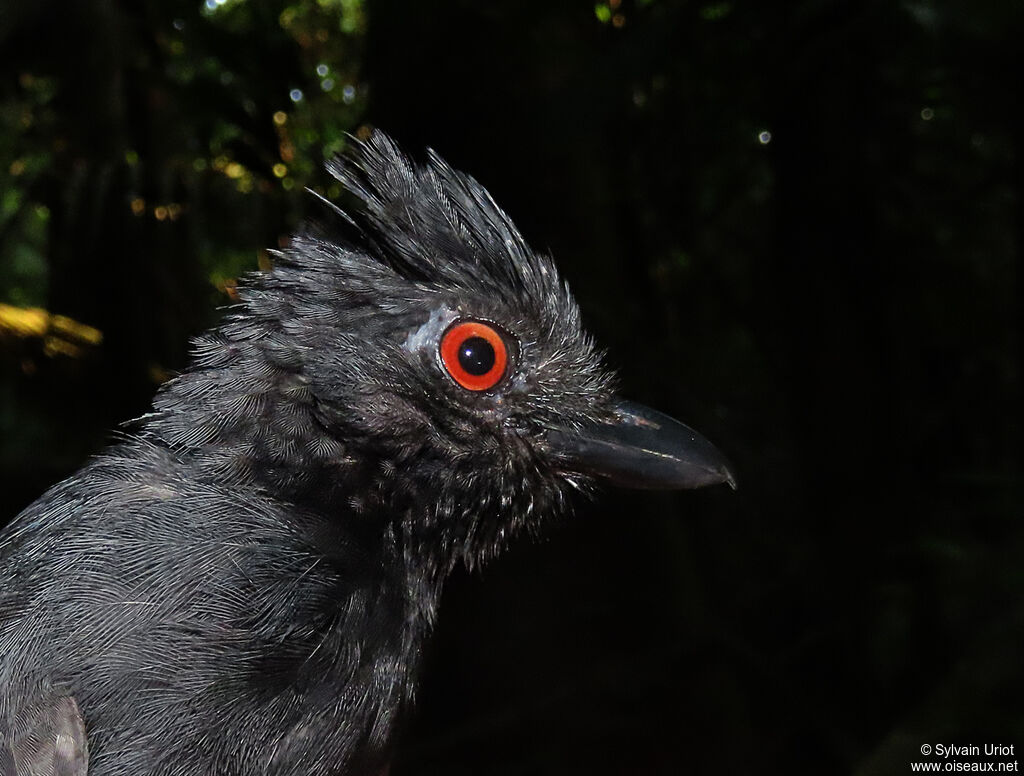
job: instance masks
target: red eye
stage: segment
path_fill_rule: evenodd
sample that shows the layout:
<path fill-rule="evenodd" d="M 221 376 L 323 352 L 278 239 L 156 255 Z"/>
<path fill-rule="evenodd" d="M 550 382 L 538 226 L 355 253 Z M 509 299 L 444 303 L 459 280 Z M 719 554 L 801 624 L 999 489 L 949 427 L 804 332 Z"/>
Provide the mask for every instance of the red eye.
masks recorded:
<path fill-rule="evenodd" d="M 464 388 L 474 391 L 484 391 L 494 387 L 505 375 L 508 360 L 507 349 L 502 336 L 490 325 L 475 321 L 455 323 L 441 338 L 440 353 L 444 367 L 455 381 Z"/>

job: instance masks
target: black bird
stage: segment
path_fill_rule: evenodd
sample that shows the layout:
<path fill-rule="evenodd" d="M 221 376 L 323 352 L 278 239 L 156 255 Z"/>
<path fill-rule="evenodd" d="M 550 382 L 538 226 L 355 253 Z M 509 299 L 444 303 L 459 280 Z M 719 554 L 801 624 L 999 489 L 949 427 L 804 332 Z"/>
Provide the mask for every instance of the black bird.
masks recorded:
<path fill-rule="evenodd" d="M 722 455 L 694 431 L 660 414 L 615 398 L 612 378 L 582 327 L 576 305 L 548 257 L 534 252 L 483 188 L 436 157 L 417 167 L 378 132 L 329 169 L 364 205 L 348 222 L 346 239 L 310 228 L 277 256 L 274 271 L 250 278 L 239 305 L 221 326 L 196 339 L 192 366 L 160 389 L 151 411 L 113 448 L 46 493 L 0 533 L 0 776 L 187 774 L 375 775 L 386 770 L 394 729 L 412 703 L 421 653 L 435 620 L 442 583 L 455 565 L 477 566 L 565 505 L 570 491 L 587 490 L 596 476 L 636 487 L 692 487 L 733 480 Z"/>

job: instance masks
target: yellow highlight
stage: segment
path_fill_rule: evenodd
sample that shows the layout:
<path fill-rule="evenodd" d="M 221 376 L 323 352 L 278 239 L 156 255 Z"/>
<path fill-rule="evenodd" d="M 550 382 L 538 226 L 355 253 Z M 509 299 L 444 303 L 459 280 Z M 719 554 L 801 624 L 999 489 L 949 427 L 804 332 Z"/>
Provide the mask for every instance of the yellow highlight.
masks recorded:
<path fill-rule="evenodd" d="M 73 358 L 78 357 L 82 354 L 82 348 L 73 343 L 65 341 L 53 336 L 45 336 L 43 343 L 43 351 L 46 356 L 51 358 L 58 355 L 68 356 Z"/>
<path fill-rule="evenodd" d="M 43 308 L 24 308 L 0 303 L 0 336 L 8 334 L 23 338 L 35 337 L 43 339 L 43 349 L 46 356 L 65 355 L 76 357 L 82 354 L 83 347 L 99 346 L 104 337 L 100 330 L 74 320 L 66 316 L 53 314 Z"/>
<path fill-rule="evenodd" d="M 48 329 L 49 313 L 41 308 L 21 308 L 8 305 L 0 304 L 0 330 L 6 330 L 23 337 L 32 336 L 43 336 Z"/>
<path fill-rule="evenodd" d="M 286 165 L 282 163 L 278 163 L 273 166 L 272 170 L 274 175 L 278 178 L 282 178 L 286 176 L 288 172 L 288 169 Z"/>
<path fill-rule="evenodd" d="M 273 114 L 273 121 L 276 126 L 282 126 L 287 123 L 288 118 L 287 114 L 283 111 L 278 111 Z"/>
<path fill-rule="evenodd" d="M 224 169 L 224 172 L 229 178 L 236 179 L 240 178 L 245 172 L 245 168 L 239 162 L 229 162 Z"/>

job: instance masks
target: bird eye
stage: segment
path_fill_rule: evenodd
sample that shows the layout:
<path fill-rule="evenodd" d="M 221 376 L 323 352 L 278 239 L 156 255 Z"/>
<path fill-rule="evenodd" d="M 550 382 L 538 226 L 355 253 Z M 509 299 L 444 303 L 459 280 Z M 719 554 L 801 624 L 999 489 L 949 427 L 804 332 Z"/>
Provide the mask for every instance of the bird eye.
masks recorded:
<path fill-rule="evenodd" d="M 484 391 L 496 386 L 505 375 L 508 361 L 507 349 L 503 338 L 491 325 L 477 321 L 465 321 L 456 324 L 447 330 L 441 339 L 440 352 L 443 365 L 454 380 L 464 388 L 474 391 Z"/>

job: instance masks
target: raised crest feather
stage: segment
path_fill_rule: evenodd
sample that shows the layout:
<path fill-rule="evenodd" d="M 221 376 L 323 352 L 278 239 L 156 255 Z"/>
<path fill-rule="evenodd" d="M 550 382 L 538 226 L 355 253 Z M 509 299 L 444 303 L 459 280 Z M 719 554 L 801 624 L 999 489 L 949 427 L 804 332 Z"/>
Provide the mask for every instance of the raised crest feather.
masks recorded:
<path fill-rule="evenodd" d="M 424 164 L 414 163 L 389 136 L 376 130 L 365 140 L 354 140 L 350 153 L 328 162 L 328 171 L 364 205 L 362 213 L 345 215 L 360 226 L 374 254 L 408 279 L 451 287 L 466 287 L 476 293 L 488 292 L 539 305 L 567 297 L 550 257 L 532 251 L 509 217 L 475 179 L 452 168 L 431 149 Z"/>

